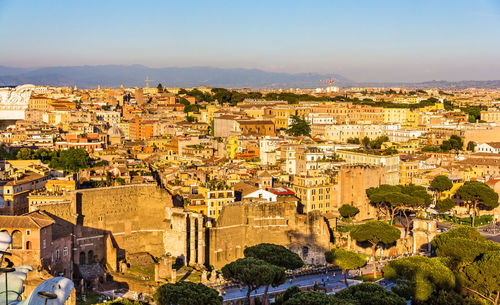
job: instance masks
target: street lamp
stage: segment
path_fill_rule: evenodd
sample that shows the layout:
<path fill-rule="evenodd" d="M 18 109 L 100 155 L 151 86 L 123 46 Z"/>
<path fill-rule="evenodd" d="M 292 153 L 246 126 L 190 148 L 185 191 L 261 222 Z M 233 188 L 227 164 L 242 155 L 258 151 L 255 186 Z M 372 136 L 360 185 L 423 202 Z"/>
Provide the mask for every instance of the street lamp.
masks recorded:
<path fill-rule="evenodd" d="M 5 304 L 8 304 L 8 273 L 14 272 L 15 270 L 15 268 L 0 268 L 0 272 L 5 274 L 5 295 L 6 293 L 5 300 Z"/>

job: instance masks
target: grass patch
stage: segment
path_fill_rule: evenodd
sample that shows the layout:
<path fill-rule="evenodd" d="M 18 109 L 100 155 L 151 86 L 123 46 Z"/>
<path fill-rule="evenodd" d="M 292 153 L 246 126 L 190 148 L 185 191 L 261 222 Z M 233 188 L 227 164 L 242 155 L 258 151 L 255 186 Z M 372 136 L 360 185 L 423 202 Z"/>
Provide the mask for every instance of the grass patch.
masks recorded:
<path fill-rule="evenodd" d="M 358 276 L 352 279 L 357 280 L 359 280 L 365 282 L 373 282 L 383 278 L 382 274 L 379 271 L 377 274 L 377 278 L 374 279 L 374 278 L 373 274 L 363 274 L 363 276 L 362 277 Z"/>
<path fill-rule="evenodd" d="M 106 297 L 100 294 L 91 292 L 88 292 L 83 294 L 77 293 L 76 295 L 77 301 L 76 303 L 80 305 L 92 305 L 100 303 L 104 301 Z"/>

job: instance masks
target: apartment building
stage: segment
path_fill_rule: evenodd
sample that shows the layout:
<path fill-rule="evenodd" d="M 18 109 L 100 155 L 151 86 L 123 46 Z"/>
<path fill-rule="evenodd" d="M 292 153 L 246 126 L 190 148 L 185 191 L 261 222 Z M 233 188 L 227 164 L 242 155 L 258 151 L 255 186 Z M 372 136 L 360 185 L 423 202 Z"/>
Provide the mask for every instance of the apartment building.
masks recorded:
<path fill-rule="evenodd" d="M 385 177 L 386 183 L 391 185 L 395 185 L 399 184 L 400 159 L 399 155 L 383 155 L 376 152 L 372 152 L 357 150 L 338 150 L 337 153 L 339 157 L 345 160 L 347 164 L 362 164 L 378 166 L 384 166 L 385 170 Z"/>

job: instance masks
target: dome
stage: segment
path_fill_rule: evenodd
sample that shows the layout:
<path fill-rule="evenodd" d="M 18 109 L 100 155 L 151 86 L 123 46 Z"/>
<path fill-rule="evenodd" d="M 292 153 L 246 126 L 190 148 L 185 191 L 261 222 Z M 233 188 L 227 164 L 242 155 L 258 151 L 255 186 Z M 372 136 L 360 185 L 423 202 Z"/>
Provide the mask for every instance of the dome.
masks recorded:
<path fill-rule="evenodd" d="M 110 136 L 124 136 L 124 134 L 122 130 L 116 125 L 114 125 L 107 131 L 107 135 Z"/>

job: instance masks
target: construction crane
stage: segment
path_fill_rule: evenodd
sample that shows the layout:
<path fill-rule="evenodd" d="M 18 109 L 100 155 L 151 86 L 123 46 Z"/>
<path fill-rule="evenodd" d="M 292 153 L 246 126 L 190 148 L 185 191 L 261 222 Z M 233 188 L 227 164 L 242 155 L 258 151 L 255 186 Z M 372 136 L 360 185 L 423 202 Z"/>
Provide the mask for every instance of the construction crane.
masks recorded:
<path fill-rule="evenodd" d="M 149 79 L 148 75 L 145 80 L 146 86 L 146 88 L 149 88 L 149 82 L 154 80 Z"/>
<path fill-rule="evenodd" d="M 335 80 L 331 77 L 328 79 L 324 80 L 320 80 L 320 82 L 327 83 L 329 84 L 329 91 L 330 93 L 333 92 L 333 85 L 335 82 Z"/>

